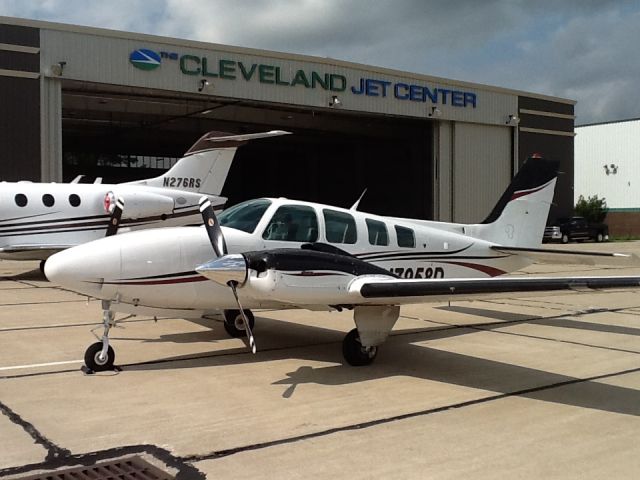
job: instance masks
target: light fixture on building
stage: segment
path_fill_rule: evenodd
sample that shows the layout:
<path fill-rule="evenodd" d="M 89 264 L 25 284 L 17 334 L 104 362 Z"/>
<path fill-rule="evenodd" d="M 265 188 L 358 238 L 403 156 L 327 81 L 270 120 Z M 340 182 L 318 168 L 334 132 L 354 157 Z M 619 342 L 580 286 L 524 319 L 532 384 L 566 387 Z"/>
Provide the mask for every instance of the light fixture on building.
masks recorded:
<path fill-rule="evenodd" d="M 603 166 L 605 170 L 606 175 L 615 174 L 613 175 L 617 174 L 618 168 L 618 166 L 612 163 L 613 164 L 608 165 L 606 164 Z"/>
<path fill-rule="evenodd" d="M 442 115 L 442 111 L 436 106 L 432 106 L 428 115 L 431 117 L 439 117 Z"/>
<path fill-rule="evenodd" d="M 507 125 L 516 126 L 520 123 L 520 119 L 515 115 L 514 114 L 510 114 L 506 122 Z"/>
<path fill-rule="evenodd" d="M 338 107 L 342 105 L 342 103 L 340 99 L 335 95 L 333 95 L 329 101 L 329 107 Z"/>
<path fill-rule="evenodd" d="M 64 68 L 65 67 L 67 62 L 65 61 L 60 61 L 62 62 L 57 62 L 57 63 L 50 66 L 50 72 L 52 76 L 56 76 L 58 77 L 62 76 Z"/>
<path fill-rule="evenodd" d="M 206 79 L 202 79 L 199 81 L 198 88 L 198 92 L 201 92 L 206 88 L 210 86 L 210 82 Z"/>

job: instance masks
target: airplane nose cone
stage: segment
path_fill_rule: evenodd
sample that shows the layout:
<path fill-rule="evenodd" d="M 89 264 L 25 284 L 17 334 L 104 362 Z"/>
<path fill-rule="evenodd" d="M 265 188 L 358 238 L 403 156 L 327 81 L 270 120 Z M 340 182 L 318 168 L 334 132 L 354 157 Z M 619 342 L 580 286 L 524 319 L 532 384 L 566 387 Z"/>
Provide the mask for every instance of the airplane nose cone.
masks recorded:
<path fill-rule="evenodd" d="M 45 276 L 52 283 L 82 294 L 100 298 L 104 279 L 113 273 L 113 265 L 109 266 L 109 259 L 114 260 L 119 268 L 119 252 L 115 260 L 113 255 L 109 255 L 91 242 L 90 243 L 71 248 L 55 254 L 47 259 L 44 269 Z"/>

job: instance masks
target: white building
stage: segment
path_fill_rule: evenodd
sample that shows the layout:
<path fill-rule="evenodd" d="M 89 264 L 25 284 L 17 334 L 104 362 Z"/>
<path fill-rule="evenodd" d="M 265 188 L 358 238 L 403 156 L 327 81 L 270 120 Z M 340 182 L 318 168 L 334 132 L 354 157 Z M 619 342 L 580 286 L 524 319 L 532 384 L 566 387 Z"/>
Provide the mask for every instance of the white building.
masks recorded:
<path fill-rule="evenodd" d="M 582 194 L 585 198 L 595 195 L 606 200 L 609 211 L 606 221 L 613 235 L 640 235 L 640 118 L 622 121 L 587 125 L 576 127 L 575 152 L 574 203 Z"/>

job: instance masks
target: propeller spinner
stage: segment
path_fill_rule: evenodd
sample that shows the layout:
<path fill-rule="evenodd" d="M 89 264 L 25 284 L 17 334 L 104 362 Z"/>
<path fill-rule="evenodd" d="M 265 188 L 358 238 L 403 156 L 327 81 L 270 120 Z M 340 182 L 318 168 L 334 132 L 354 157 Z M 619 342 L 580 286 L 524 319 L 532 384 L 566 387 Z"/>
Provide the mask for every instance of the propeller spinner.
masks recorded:
<path fill-rule="evenodd" d="M 203 196 L 199 202 L 204 224 L 213 249 L 217 258 L 197 267 L 195 271 L 216 282 L 230 287 L 240 312 L 247 335 L 251 351 L 255 354 L 257 350 L 254 337 L 248 320 L 240 302 L 237 292 L 237 287 L 242 285 L 247 279 L 247 264 L 245 258 L 240 254 L 227 255 L 227 247 L 223 233 L 210 201 L 207 197 Z"/>

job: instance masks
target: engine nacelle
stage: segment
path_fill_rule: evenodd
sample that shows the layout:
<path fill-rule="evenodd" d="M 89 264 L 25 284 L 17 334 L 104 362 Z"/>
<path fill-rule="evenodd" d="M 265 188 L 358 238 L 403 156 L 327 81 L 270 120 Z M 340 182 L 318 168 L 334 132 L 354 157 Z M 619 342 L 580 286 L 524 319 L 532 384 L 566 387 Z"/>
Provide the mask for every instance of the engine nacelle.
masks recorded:
<path fill-rule="evenodd" d="M 121 195 L 117 192 L 108 192 L 105 197 L 104 204 L 106 213 L 111 213 L 115 205 L 115 199 L 119 196 L 123 199 L 124 203 L 122 218 L 131 219 L 137 219 L 172 214 L 174 209 L 174 199 L 170 197 L 158 194 L 146 192 L 127 192 Z"/>

